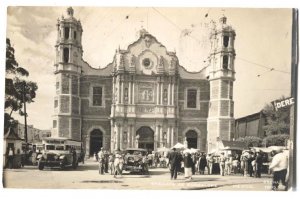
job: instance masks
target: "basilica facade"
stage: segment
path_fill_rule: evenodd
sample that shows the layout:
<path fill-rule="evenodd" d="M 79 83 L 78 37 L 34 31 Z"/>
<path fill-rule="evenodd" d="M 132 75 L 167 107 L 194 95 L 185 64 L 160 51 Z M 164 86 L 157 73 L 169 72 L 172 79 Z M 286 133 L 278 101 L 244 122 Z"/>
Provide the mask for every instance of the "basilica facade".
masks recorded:
<path fill-rule="evenodd" d="M 84 149 L 87 155 L 92 155 L 102 147 L 107 150 L 123 149 L 135 147 L 144 148 L 150 151 L 163 147 L 171 147 L 178 142 L 186 144 L 190 148 L 195 148 L 208 152 L 215 149 L 218 140 L 231 140 L 234 132 L 233 101 L 233 83 L 235 79 L 234 61 L 235 55 L 234 46 L 235 32 L 232 27 L 226 24 L 226 17 L 221 17 L 219 23 L 215 24 L 210 37 L 211 46 L 209 59 L 206 66 L 198 66 L 203 69 L 198 72 L 189 72 L 180 64 L 175 52 L 171 52 L 152 35 L 145 30 L 140 30 L 140 37 L 125 49 L 117 49 L 112 62 L 104 68 L 98 69 L 93 68 L 82 59 L 83 51 L 81 43 L 83 29 L 80 21 L 75 18 L 73 8 L 68 8 L 67 12 L 68 16 L 58 20 L 57 27 L 56 56 L 54 74 L 56 78 L 56 93 L 54 99 L 54 108 L 52 137 L 67 137 L 74 140 L 82 141 Z"/>

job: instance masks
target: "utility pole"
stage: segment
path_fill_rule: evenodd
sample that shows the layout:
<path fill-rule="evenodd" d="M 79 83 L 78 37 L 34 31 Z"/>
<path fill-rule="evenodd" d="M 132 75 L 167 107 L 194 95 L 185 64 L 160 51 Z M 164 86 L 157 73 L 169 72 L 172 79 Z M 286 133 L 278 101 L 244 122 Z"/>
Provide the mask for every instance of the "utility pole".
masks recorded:
<path fill-rule="evenodd" d="M 293 189 L 291 190 L 296 191 L 296 175 L 297 177 L 296 168 L 296 152 L 297 150 L 296 145 L 297 135 L 296 137 L 297 123 L 297 116 L 296 112 L 297 108 L 297 88 L 298 80 L 297 82 L 298 66 L 298 52 L 299 54 L 298 47 L 298 9 L 293 8 L 292 15 L 292 44 L 291 71 L 291 97 L 293 97 L 295 102 L 294 105 L 291 106 L 290 111 L 290 142 L 288 147 L 289 149 L 289 186 Z"/>
<path fill-rule="evenodd" d="M 28 147 L 28 143 L 27 128 L 27 119 L 26 104 L 26 83 L 27 82 L 23 81 L 23 93 L 22 91 L 23 96 L 24 110 L 24 123 L 25 127 L 24 132 L 26 147 L 26 151 Z"/>

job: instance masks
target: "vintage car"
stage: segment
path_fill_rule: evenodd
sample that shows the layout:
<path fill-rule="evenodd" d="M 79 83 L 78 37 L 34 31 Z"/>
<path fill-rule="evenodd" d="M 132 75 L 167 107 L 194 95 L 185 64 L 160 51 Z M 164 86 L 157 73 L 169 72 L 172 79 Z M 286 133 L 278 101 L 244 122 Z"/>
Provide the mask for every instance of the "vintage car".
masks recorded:
<path fill-rule="evenodd" d="M 75 141 L 65 138 L 46 138 L 42 141 L 43 143 L 43 152 L 40 158 L 39 157 L 38 166 L 39 170 L 43 170 L 45 166 L 46 167 L 58 167 L 62 169 L 66 167 L 71 166 L 75 169 L 76 169 L 80 160 L 81 144 L 80 142 Z"/>
<path fill-rule="evenodd" d="M 147 150 L 138 148 L 128 148 L 124 151 L 125 155 L 123 169 L 123 170 L 131 172 L 138 172 L 142 174 L 149 174 L 147 158 Z"/>

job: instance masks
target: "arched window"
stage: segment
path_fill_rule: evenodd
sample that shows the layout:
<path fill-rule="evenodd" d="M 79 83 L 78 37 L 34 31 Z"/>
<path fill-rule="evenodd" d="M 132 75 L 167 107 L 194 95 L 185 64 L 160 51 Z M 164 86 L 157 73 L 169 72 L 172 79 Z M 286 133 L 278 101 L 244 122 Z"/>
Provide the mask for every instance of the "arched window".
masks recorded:
<path fill-rule="evenodd" d="M 69 27 L 65 27 L 64 35 L 65 39 L 69 39 L 69 35 L 70 29 Z"/>
<path fill-rule="evenodd" d="M 77 34 L 76 30 L 75 32 L 74 30 L 74 38 L 76 41 Z"/>
<path fill-rule="evenodd" d="M 223 43 L 224 47 L 228 47 L 229 41 L 229 36 L 224 36 L 223 39 Z"/>
<path fill-rule="evenodd" d="M 224 55 L 223 58 L 223 69 L 228 69 L 228 55 Z"/>
<path fill-rule="evenodd" d="M 63 61 L 64 63 L 68 63 L 69 61 L 69 48 L 64 48 L 63 53 Z"/>

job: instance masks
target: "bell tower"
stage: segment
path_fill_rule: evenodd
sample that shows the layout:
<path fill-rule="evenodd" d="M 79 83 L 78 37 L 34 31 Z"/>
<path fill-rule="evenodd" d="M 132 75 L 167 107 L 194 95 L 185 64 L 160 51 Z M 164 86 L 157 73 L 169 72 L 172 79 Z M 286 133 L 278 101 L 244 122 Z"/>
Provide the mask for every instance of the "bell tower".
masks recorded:
<path fill-rule="evenodd" d="M 209 68 L 209 76 L 208 78 L 210 86 L 210 96 L 209 111 L 207 127 L 208 132 L 207 141 L 208 152 L 210 152 L 218 147 L 217 142 L 220 140 L 231 140 L 234 132 L 234 113 L 233 90 L 233 83 L 235 80 L 235 70 L 234 68 L 235 52 L 234 48 L 235 32 L 233 28 L 227 24 L 227 18 L 223 15 L 216 26 L 215 23 L 210 36 L 211 44 L 211 50 L 209 58 L 210 67 Z"/>
<path fill-rule="evenodd" d="M 70 6 L 67 10 L 67 17 L 62 16 L 61 18 L 57 20 L 57 39 L 55 47 L 56 51 L 56 57 L 54 67 L 54 72 L 56 79 L 56 94 L 54 98 L 54 111 L 53 120 L 52 137 L 66 137 L 71 139 L 81 141 L 81 136 L 80 97 L 80 87 L 79 89 L 80 82 L 82 57 L 83 49 L 82 51 L 81 39 L 83 30 L 80 21 L 74 18 L 74 10 Z"/>

